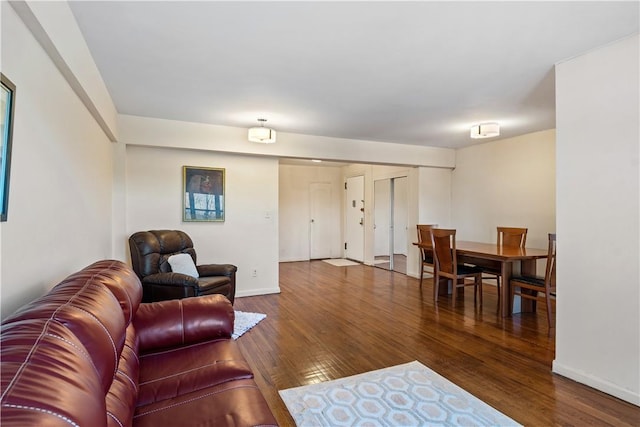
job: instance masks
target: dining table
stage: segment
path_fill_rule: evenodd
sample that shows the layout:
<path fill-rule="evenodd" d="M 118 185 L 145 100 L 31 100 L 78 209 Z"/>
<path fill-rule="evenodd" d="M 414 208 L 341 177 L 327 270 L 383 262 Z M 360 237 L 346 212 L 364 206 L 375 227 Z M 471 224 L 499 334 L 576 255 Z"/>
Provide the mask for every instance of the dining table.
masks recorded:
<path fill-rule="evenodd" d="M 536 276 L 537 260 L 547 258 L 548 253 L 545 249 L 513 247 L 500 245 L 493 243 L 478 242 L 459 240 L 456 244 L 456 252 L 458 263 L 471 264 L 479 267 L 490 268 L 501 272 L 500 304 L 499 313 L 503 318 L 511 315 L 513 310 L 510 292 L 510 279 L 515 273 L 527 276 Z M 521 312 L 530 312 L 535 310 L 535 305 L 533 301 L 523 299 L 515 310 Z M 430 242 L 417 242 L 413 244 L 423 249 L 432 250 Z"/>

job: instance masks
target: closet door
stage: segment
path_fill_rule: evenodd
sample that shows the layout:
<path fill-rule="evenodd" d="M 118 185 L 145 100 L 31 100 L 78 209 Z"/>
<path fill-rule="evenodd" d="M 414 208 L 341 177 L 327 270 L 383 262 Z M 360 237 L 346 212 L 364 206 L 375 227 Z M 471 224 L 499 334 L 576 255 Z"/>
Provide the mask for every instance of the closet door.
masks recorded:
<path fill-rule="evenodd" d="M 332 233 L 330 219 L 332 217 L 331 210 L 331 184 L 327 183 L 311 183 L 309 189 L 310 202 L 309 210 L 310 214 L 309 227 L 309 247 L 310 259 L 322 259 L 331 257 L 331 239 Z"/>
<path fill-rule="evenodd" d="M 408 219 L 408 177 L 398 177 L 397 178 L 383 179 L 374 181 L 374 266 L 406 274 L 406 261 L 408 249 L 407 245 Z"/>

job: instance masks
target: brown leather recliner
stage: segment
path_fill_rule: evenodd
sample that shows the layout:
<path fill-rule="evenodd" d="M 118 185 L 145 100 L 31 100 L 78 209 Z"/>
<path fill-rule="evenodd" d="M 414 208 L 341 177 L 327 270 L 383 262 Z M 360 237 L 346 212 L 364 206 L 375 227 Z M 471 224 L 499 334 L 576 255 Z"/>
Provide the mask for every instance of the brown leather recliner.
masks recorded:
<path fill-rule="evenodd" d="M 237 266 L 229 264 L 215 264 L 197 265 L 197 259 L 191 238 L 184 232 L 177 230 L 151 230 L 134 233 L 129 239 L 129 244 L 133 269 L 140 279 L 143 286 L 143 302 L 150 302 L 213 294 L 223 294 L 233 305 L 235 294 L 235 276 Z M 172 255 L 183 253 L 190 255 L 197 268 L 199 279 L 185 274 L 172 272 L 168 259 Z"/>

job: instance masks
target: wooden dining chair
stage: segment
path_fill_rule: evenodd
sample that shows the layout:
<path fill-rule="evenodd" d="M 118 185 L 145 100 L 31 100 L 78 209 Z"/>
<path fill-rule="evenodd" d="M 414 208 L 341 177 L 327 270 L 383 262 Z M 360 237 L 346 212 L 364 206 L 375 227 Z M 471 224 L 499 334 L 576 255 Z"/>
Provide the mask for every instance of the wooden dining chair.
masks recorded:
<path fill-rule="evenodd" d="M 474 304 L 478 299 L 482 307 L 482 269 L 477 267 L 458 264 L 456 248 L 456 229 L 447 229 L 431 228 L 431 235 L 435 265 L 434 274 L 434 300 L 437 304 L 439 293 L 440 279 L 445 278 L 452 281 L 453 306 L 455 306 L 457 298 L 458 288 L 463 288 L 466 286 L 474 286 Z M 479 299 L 477 297 L 479 291 Z M 471 279 L 474 281 L 467 281 Z"/>
<path fill-rule="evenodd" d="M 551 297 L 556 295 L 556 234 L 548 234 L 548 251 L 546 268 L 544 277 L 534 276 L 515 276 L 510 279 L 510 292 L 512 303 L 516 294 L 523 298 L 538 301 L 545 301 L 546 305 L 549 330 L 550 332 L 554 327 L 552 320 Z"/>
<path fill-rule="evenodd" d="M 435 267 L 434 264 L 434 259 L 432 246 L 431 239 L 431 229 L 437 227 L 437 224 L 417 224 L 418 243 L 422 245 L 428 245 L 428 248 L 420 247 L 421 260 L 420 277 L 420 286 L 422 286 L 424 274 L 425 267 L 430 267 L 432 273 Z"/>
<path fill-rule="evenodd" d="M 499 247 L 508 247 L 525 248 L 527 233 L 528 228 L 510 227 L 499 227 L 497 229 L 497 238 L 496 242 Z M 501 299 L 501 277 L 502 273 L 500 269 L 488 267 L 482 267 L 483 271 L 483 279 L 495 279 L 497 284 L 498 306 L 498 310 L 500 309 Z"/>

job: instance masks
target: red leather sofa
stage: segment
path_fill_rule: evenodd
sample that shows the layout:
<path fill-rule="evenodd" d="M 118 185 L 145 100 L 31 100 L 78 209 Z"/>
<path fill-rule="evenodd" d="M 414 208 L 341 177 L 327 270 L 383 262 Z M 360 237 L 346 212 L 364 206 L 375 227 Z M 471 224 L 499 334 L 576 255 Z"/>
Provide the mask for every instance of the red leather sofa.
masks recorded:
<path fill-rule="evenodd" d="M 45 295 L 23 307 L 3 320 L 0 345 L 1 369 L 0 426 L 27 426 L 193 426 L 197 425 L 234 426 L 276 425 L 276 421 L 254 380 L 252 372 L 232 338 L 234 315 L 232 304 L 221 294 L 141 304 L 142 290 L 139 279 L 129 266 L 119 261 L 105 260 L 95 263 L 65 279 Z"/>

